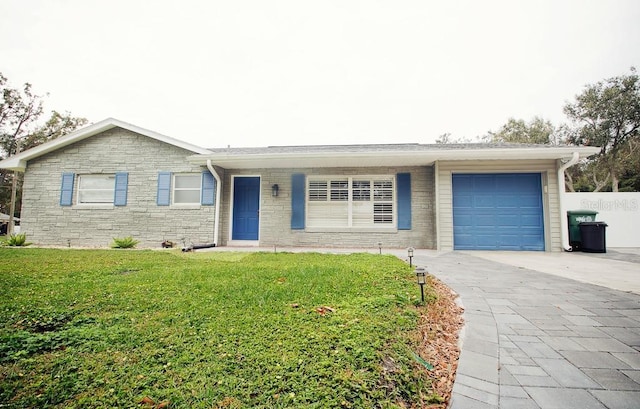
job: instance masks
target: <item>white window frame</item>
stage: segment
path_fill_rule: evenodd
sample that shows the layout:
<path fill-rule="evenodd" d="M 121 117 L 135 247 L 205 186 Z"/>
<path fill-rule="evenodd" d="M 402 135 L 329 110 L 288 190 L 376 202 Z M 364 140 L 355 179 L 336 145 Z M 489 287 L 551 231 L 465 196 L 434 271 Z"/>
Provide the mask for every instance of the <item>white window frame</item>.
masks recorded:
<path fill-rule="evenodd" d="M 388 175 L 309 175 L 306 179 L 306 195 L 305 199 L 306 213 L 305 225 L 307 231 L 384 231 L 397 230 L 396 180 L 395 175 Z M 382 212 L 376 214 L 376 207 Z M 378 193 L 376 186 L 383 191 Z M 367 192 L 367 181 L 369 191 Z"/>
<path fill-rule="evenodd" d="M 77 179 L 77 205 L 103 205 L 108 206 L 114 204 L 115 182 L 115 174 L 78 174 Z M 109 187 L 83 187 L 83 181 L 92 180 L 107 180 L 111 183 Z M 94 201 L 87 199 L 83 199 L 83 195 L 90 192 L 96 193 L 99 192 L 105 193 L 104 200 Z M 108 192 L 108 198 L 106 197 Z"/>
<path fill-rule="evenodd" d="M 171 184 L 171 204 L 177 206 L 201 206 L 202 190 L 202 173 L 174 173 L 170 176 L 172 177 Z M 177 187 L 177 183 L 176 179 L 182 177 L 198 177 L 198 188 L 193 187 L 181 188 Z M 198 192 L 197 200 L 192 202 L 176 201 L 176 192 L 181 192 L 181 191 L 185 192 L 194 191 Z"/>

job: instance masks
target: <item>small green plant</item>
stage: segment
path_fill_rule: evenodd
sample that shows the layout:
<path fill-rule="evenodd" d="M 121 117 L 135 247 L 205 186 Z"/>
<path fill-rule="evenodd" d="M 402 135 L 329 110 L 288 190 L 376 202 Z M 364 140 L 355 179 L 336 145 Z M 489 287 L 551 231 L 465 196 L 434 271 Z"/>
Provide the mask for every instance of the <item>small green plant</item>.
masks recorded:
<path fill-rule="evenodd" d="M 134 239 L 133 239 L 132 235 L 127 237 L 121 238 L 113 238 L 113 241 L 111 245 L 112 248 L 124 249 L 135 248 L 139 241 Z"/>
<path fill-rule="evenodd" d="M 26 234 L 22 233 L 18 234 L 13 234 L 7 238 L 4 244 L 7 246 L 21 247 L 30 245 L 31 243 L 27 242 L 26 239 Z"/>

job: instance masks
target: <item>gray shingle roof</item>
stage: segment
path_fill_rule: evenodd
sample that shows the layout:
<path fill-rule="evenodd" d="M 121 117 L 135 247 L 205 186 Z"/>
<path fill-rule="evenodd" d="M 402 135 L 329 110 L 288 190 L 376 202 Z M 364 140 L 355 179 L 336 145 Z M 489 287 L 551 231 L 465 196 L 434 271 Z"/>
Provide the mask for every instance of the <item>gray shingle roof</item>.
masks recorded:
<path fill-rule="evenodd" d="M 511 149 L 534 148 L 540 149 L 545 147 L 554 148 L 559 146 L 530 144 L 494 143 L 475 143 L 453 144 L 430 144 L 407 143 L 403 144 L 368 144 L 346 145 L 313 145 L 250 147 L 209 148 L 212 153 L 240 155 L 263 154 L 285 154 L 308 153 L 362 153 L 385 152 L 420 152 L 462 150 L 499 149 Z"/>

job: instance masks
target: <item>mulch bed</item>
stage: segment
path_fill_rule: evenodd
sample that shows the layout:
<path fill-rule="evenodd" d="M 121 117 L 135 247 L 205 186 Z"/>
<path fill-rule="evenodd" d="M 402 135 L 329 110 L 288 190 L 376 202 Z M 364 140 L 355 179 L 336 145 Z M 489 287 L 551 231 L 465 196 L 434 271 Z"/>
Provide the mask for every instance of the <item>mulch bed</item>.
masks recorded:
<path fill-rule="evenodd" d="M 456 302 L 457 294 L 433 276 L 428 276 L 429 282 L 437 294 L 437 300 L 424 309 L 420 318 L 418 326 L 419 336 L 422 341 L 418 351 L 420 356 L 433 365 L 433 369 L 427 372 L 432 384 L 433 392 L 443 398 L 444 403 L 432 404 L 424 407 L 432 409 L 444 409 L 448 407 L 455 378 L 460 353 L 459 342 L 459 334 L 464 322 L 462 317 L 463 309 Z"/>

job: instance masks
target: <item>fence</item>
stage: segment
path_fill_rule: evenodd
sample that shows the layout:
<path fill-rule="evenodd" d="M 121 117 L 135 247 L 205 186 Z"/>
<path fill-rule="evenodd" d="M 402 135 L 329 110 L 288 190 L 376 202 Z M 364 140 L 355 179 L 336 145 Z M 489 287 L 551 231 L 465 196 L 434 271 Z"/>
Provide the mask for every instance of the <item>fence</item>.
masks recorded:
<path fill-rule="evenodd" d="M 564 208 L 567 210 L 589 210 L 599 212 L 595 220 L 606 222 L 608 226 L 606 230 L 606 243 L 607 247 L 640 247 L 640 192 L 626 193 L 618 193 L 604 192 L 602 193 L 565 193 L 563 198 Z"/>

